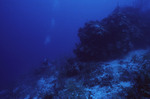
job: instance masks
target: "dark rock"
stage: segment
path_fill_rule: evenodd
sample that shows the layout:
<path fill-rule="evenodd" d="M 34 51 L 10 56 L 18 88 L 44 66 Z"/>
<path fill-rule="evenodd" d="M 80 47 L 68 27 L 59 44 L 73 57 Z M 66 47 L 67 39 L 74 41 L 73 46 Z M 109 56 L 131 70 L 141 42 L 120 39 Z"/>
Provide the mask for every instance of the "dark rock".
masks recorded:
<path fill-rule="evenodd" d="M 113 12 L 113 13 L 106 18 L 101 21 L 91 21 L 87 23 L 86 23 L 84 27 L 79 29 L 79 31 L 78 35 L 80 39 L 80 43 L 77 44 L 77 48 L 74 51 L 74 52 L 79 60 L 82 61 L 104 61 L 114 59 L 123 56 L 133 49 L 141 48 L 145 47 L 149 44 L 150 30 L 150 21 L 146 21 L 150 19 L 148 12 L 142 12 L 139 10 L 135 8 L 129 7 L 123 8 L 119 8 L 118 6 Z"/>
<path fill-rule="evenodd" d="M 45 95 L 44 99 L 53 99 L 53 95 Z"/>

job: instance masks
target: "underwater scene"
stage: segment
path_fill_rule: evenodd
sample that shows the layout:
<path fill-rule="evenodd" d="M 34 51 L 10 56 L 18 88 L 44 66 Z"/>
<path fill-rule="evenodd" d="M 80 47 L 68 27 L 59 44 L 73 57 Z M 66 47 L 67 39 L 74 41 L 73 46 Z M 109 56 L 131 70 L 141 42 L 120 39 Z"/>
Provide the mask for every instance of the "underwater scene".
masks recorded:
<path fill-rule="evenodd" d="M 150 0 L 0 0 L 0 99 L 150 99 Z"/>

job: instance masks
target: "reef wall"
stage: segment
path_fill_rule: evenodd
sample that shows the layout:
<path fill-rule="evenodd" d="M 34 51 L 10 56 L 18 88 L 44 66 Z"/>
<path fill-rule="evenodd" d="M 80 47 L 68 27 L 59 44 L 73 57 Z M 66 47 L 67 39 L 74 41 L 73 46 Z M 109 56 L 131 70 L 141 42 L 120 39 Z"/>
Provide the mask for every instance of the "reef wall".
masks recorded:
<path fill-rule="evenodd" d="M 85 26 L 79 29 L 78 36 L 80 38 L 80 42 L 76 44 L 76 48 L 74 52 L 79 60 L 82 61 L 104 61 L 122 57 L 130 51 L 134 49 L 137 49 L 147 47 L 150 43 L 149 36 L 150 38 L 150 16 L 149 11 L 142 11 L 137 8 L 129 7 L 122 7 L 124 8 L 117 7 L 109 16 L 104 19 L 100 21 L 91 21 L 86 23 Z"/>

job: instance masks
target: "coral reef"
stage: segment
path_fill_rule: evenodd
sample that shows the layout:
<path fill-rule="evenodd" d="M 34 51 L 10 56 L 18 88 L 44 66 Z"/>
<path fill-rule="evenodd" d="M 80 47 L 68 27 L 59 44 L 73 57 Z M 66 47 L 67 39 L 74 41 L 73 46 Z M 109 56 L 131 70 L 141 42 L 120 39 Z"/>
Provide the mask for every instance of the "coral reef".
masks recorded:
<path fill-rule="evenodd" d="M 128 53 L 130 51 L 134 49 L 146 47 L 150 42 L 149 37 L 150 29 L 149 31 L 150 25 L 150 16 L 148 12 L 149 11 L 142 12 L 136 8 L 128 7 L 123 8 L 117 7 L 113 12 L 113 13 L 106 18 L 101 21 L 91 21 L 86 23 L 84 27 L 79 29 L 79 31 L 78 35 L 80 39 L 80 43 L 77 44 L 77 48 L 74 51 L 74 52 L 79 60 L 82 61 L 106 61 L 112 59 L 119 58 L 124 55 Z"/>
<path fill-rule="evenodd" d="M 142 48 L 146 47 L 150 42 L 149 38 L 150 36 L 150 16 L 147 11 L 143 12 L 135 8 L 128 7 L 124 8 L 117 7 L 113 12 L 113 13 L 106 18 L 101 21 L 91 21 L 85 24 L 85 26 L 79 30 L 80 43 L 79 43 L 74 51 L 77 57 L 75 58 L 67 58 L 54 62 L 56 63 L 49 62 L 47 58 L 44 61 L 40 66 L 30 73 L 18 81 L 18 83 L 12 88 L 0 91 L 0 98 L 3 99 L 129 99 L 148 99 L 150 96 L 150 49 L 146 50 L 137 50 L 138 48 Z"/>

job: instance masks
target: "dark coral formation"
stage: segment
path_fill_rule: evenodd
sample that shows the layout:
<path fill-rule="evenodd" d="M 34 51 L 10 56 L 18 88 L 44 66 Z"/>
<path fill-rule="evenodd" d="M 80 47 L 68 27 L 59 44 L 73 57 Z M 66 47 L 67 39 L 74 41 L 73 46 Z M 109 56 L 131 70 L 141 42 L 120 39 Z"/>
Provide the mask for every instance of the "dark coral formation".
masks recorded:
<path fill-rule="evenodd" d="M 148 12 L 148 11 L 143 12 L 138 9 L 131 7 L 121 8 L 117 7 L 113 12 L 113 13 L 106 18 L 101 21 L 91 21 L 87 23 L 86 23 L 84 27 L 79 29 L 79 31 L 78 35 L 80 39 L 80 43 L 76 45 L 78 46 L 77 47 L 74 51 L 74 52 L 79 60 L 82 61 L 104 61 L 116 58 L 118 58 L 124 55 L 133 49 L 141 48 L 145 47 L 149 44 L 150 30 L 150 16 Z"/>
<path fill-rule="evenodd" d="M 81 41 L 78 45 L 75 51 L 77 58 L 64 58 L 58 61 L 50 62 L 46 57 L 42 64 L 36 69 L 22 78 L 18 80 L 18 83 L 12 88 L 0 91 L 0 99 L 88 99 L 149 99 L 150 97 L 150 49 L 146 50 L 135 50 L 131 52 L 123 58 L 118 60 L 112 58 L 117 58 L 122 56 L 127 53 L 131 50 L 145 47 L 149 44 L 150 30 L 150 16 L 147 11 L 143 12 L 138 9 L 137 8 L 126 8 L 118 8 L 108 17 L 99 22 L 100 21 L 92 21 L 85 24 L 85 27 L 79 30 L 79 36 Z M 113 59 L 112 61 L 101 62 L 101 60 L 108 60 Z M 81 61 L 78 61 L 78 57 Z M 87 62 L 81 62 L 83 61 L 89 61 Z M 92 62 L 97 61 L 99 62 Z"/>

